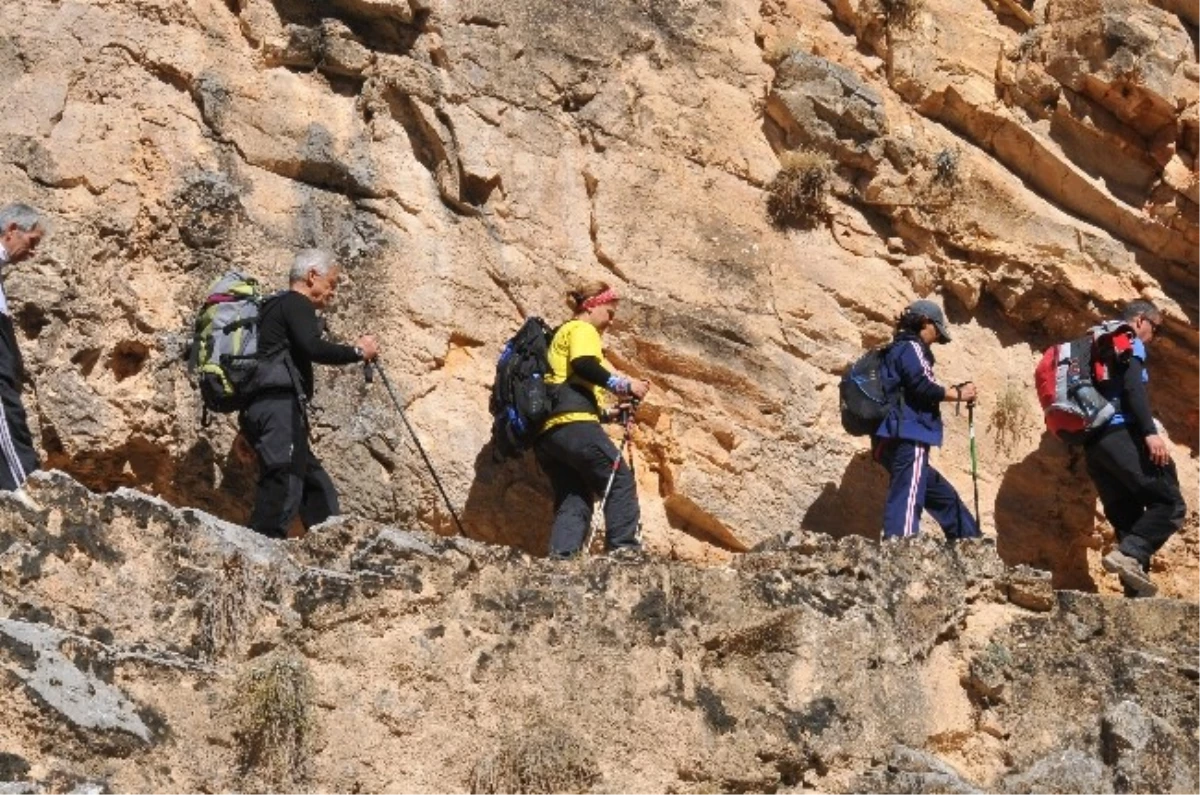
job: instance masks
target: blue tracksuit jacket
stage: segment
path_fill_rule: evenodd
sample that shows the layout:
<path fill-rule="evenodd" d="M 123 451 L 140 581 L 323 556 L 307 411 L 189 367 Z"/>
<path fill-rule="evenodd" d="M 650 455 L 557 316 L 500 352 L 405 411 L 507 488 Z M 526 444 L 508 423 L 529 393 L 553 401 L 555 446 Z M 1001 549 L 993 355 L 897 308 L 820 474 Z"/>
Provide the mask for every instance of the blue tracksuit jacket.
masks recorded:
<path fill-rule="evenodd" d="M 933 372 L 935 358 L 930 348 L 915 333 L 903 332 L 896 336 L 893 344 L 886 354 L 881 369 L 881 376 L 886 389 L 890 392 L 897 389 L 902 390 L 903 400 L 895 406 L 880 425 L 875 435 L 881 438 L 896 438 L 925 443 L 932 446 L 940 446 L 943 439 L 943 425 L 939 406 L 947 391 L 936 379 Z"/>

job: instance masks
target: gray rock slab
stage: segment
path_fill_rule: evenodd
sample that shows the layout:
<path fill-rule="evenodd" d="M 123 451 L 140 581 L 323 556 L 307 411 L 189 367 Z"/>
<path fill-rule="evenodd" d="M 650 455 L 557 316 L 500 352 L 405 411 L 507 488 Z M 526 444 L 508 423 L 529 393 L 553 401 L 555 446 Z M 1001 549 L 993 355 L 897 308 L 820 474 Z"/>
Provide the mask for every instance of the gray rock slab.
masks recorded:
<path fill-rule="evenodd" d="M 149 744 L 151 738 L 150 731 L 137 713 L 136 704 L 117 688 L 92 675 L 83 672 L 61 652 L 61 645 L 71 634 L 49 626 L 5 619 L 0 619 L 0 646 L 24 653 L 19 661 L 4 664 L 6 668 L 19 679 L 48 706 L 60 713 L 73 724 L 83 729 L 103 731 L 115 730 L 134 735 Z"/>

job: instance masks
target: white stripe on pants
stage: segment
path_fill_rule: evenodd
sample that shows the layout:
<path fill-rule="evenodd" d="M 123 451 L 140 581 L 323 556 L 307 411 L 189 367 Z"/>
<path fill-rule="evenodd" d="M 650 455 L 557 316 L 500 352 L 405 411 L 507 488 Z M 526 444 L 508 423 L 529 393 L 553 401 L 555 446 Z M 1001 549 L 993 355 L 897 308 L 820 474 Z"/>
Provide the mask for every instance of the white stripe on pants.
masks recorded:
<path fill-rule="evenodd" d="M 6 462 L 16 488 L 20 488 L 26 480 L 26 472 L 15 448 L 2 400 L 0 400 L 0 452 Z"/>
<path fill-rule="evenodd" d="M 916 534 L 919 530 L 919 517 L 921 506 L 918 500 L 920 489 L 921 480 L 924 474 L 924 467 L 927 450 L 921 445 L 915 445 L 913 467 L 906 508 L 906 516 L 903 534 L 904 538 Z"/>

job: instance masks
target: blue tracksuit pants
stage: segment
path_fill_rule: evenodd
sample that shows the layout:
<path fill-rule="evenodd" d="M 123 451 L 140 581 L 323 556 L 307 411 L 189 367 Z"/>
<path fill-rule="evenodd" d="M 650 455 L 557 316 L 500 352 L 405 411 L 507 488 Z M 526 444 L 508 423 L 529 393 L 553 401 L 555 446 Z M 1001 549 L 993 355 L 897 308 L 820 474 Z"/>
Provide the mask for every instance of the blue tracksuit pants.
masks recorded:
<path fill-rule="evenodd" d="M 915 536 L 919 532 L 921 511 L 926 509 L 939 524 L 949 540 L 976 538 L 982 536 L 976 521 L 951 484 L 929 464 L 929 445 L 907 439 L 875 439 L 875 458 L 889 471 L 891 478 L 884 511 L 884 539 L 891 539 Z"/>

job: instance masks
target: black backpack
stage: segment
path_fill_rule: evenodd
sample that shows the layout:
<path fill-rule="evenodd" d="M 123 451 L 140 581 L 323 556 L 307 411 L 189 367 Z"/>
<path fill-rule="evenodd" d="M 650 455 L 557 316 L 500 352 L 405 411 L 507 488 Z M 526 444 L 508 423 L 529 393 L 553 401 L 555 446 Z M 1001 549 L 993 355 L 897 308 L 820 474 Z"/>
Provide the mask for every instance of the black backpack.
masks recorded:
<path fill-rule="evenodd" d="M 498 360 L 489 408 L 493 418 L 492 432 L 493 456 L 496 460 L 518 457 L 531 445 L 542 425 L 551 413 L 551 389 L 544 380 L 550 369 L 547 354 L 554 331 L 539 317 L 531 316 L 506 344 Z"/>
<path fill-rule="evenodd" d="M 884 359 L 893 344 L 887 344 L 870 350 L 851 365 L 840 381 L 839 389 L 842 427 L 851 436 L 866 436 L 874 434 L 894 406 L 902 402 L 902 390 L 888 391 L 881 375 L 881 369 Z"/>

